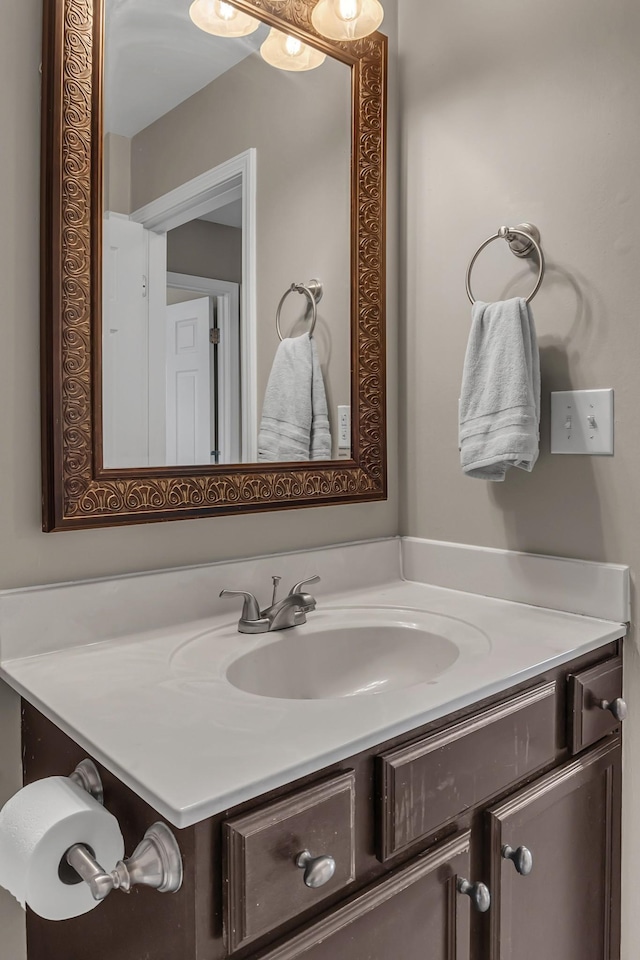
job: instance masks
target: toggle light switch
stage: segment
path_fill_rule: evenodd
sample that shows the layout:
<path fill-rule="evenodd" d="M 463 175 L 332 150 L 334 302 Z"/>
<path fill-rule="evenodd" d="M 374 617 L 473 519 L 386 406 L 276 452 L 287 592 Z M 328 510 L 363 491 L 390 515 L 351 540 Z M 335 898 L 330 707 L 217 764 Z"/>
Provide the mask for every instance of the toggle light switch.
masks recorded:
<path fill-rule="evenodd" d="M 614 441 L 613 389 L 551 392 L 551 454 L 573 454 L 612 455 L 614 451 Z"/>

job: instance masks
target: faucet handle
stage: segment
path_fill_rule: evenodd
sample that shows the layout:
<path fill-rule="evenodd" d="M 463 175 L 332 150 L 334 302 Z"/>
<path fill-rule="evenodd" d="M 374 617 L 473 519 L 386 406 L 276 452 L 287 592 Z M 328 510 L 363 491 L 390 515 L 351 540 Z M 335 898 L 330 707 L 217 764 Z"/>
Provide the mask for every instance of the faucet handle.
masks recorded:
<path fill-rule="evenodd" d="M 295 584 L 290 590 L 289 595 L 292 595 L 300 592 L 304 586 L 320 582 L 322 577 L 316 575 L 309 578 L 303 580 Z"/>
<path fill-rule="evenodd" d="M 244 597 L 244 602 L 241 616 L 242 620 L 249 621 L 260 620 L 260 611 L 258 602 L 254 595 L 248 592 L 223 589 L 219 595 L 221 598 L 234 597 Z"/>

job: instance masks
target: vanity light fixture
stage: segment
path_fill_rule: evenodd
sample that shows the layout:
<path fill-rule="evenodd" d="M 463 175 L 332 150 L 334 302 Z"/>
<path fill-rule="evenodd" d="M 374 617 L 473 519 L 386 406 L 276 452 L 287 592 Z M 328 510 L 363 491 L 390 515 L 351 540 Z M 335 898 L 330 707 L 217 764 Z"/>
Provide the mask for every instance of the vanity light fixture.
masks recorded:
<path fill-rule="evenodd" d="M 212 35 L 232 38 L 243 37 L 255 32 L 261 24 L 258 20 L 242 12 L 223 0 L 194 0 L 189 9 L 189 15 L 194 24 L 202 30 Z"/>
<path fill-rule="evenodd" d="M 351 41 L 363 38 L 377 30 L 384 18 L 384 10 L 379 0 L 320 0 L 310 16 L 314 27 L 321 35 L 334 40 Z"/>
<path fill-rule="evenodd" d="M 326 60 L 326 55 L 299 40 L 276 29 L 272 28 L 260 49 L 261 54 L 265 61 L 275 67 L 285 70 L 299 72 L 311 70 L 320 66 Z"/>

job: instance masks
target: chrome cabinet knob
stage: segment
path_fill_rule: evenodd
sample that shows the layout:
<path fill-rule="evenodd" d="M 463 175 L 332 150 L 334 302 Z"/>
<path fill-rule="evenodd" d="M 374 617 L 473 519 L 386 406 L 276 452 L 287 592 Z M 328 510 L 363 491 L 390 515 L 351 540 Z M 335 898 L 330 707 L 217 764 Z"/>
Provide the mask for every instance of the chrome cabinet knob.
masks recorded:
<path fill-rule="evenodd" d="M 623 698 L 617 698 L 611 701 L 602 700 L 598 702 L 598 706 L 605 711 L 609 711 L 618 722 L 624 721 L 627 717 L 627 705 Z"/>
<path fill-rule="evenodd" d="M 459 878 L 457 882 L 457 888 L 458 892 L 468 896 L 472 902 L 476 910 L 481 913 L 487 912 L 491 904 L 491 897 L 489 889 L 485 884 L 480 882 L 472 883 L 466 879 Z"/>
<path fill-rule="evenodd" d="M 533 859 L 531 851 L 526 846 L 521 846 L 515 849 L 508 845 L 503 845 L 501 853 L 503 858 L 512 861 L 517 872 L 522 876 L 527 876 L 532 872 L 533 866 Z"/>
<path fill-rule="evenodd" d="M 325 855 L 313 858 L 308 850 L 304 850 L 296 857 L 296 864 L 299 868 L 304 870 L 304 882 L 307 887 L 314 889 L 318 888 L 329 882 L 335 874 L 336 866 L 335 860 L 330 856 Z"/>

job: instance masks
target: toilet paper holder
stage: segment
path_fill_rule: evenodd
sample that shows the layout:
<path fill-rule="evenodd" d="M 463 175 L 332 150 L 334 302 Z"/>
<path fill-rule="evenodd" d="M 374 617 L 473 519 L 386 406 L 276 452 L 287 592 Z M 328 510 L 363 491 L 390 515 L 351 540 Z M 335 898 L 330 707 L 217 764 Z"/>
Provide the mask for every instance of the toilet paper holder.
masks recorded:
<path fill-rule="evenodd" d="M 113 890 L 118 889 L 128 893 L 134 885 L 144 885 L 155 889 L 162 893 L 175 893 L 181 888 L 183 880 L 183 866 L 179 847 L 175 836 L 167 825 L 159 821 L 150 826 L 131 856 L 118 862 L 113 871 L 108 872 L 99 864 L 90 848 L 82 843 L 73 844 L 63 858 L 80 879 L 87 883 L 94 899 L 100 901 L 106 898 Z M 102 782 L 96 766 L 90 759 L 84 759 L 68 777 L 102 804 L 104 799 Z M 79 882 L 75 880 L 64 882 Z"/>
<path fill-rule="evenodd" d="M 102 805 L 104 804 L 104 792 L 101 778 L 97 768 L 94 762 L 87 758 L 80 762 L 68 778 L 89 793 Z"/>

